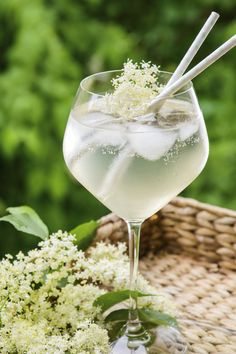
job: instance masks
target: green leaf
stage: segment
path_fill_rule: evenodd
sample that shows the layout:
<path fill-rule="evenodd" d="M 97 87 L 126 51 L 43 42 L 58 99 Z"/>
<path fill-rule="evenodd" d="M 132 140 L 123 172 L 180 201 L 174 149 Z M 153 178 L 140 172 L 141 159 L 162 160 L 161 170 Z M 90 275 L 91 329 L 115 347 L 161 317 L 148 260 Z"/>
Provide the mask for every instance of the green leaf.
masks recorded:
<path fill-rule="evenodd" d="M 138 291 L 122 290 L 120 291 L 109 292 L 99 297 L 94 301 L 94 305 L 96 306 L 100 306 L 102 310 L 102 312 L 104 312 L 111 307 L 115 305 L 128 299 L 130 295 L 131 294 L 133 298 L 135 298 L 147 296 L 152 296 L 154 295 L 142 293 Z"/>
<path fill-rule="evenodd" d="M 111 342 L 112 342 L 116 339 L 122 336 L 125 331 L 126 327 L 125 328 L 126 322 L 127 321 L 117 321 L 112 323 L 112 327 L 108 330 L 108 334 Z"/>
<path fill-rule="evenodd" d="M 0 218 L 0 221 L 5 221 L 10 223 L 18 230 L 35 236 L 39 237 L 44 240 L 49 237 L 49 232 L 47 227 L 43 222 L 36 212 L 31 208 L 28 206 L 21 206 L 17 207 L 13 207 L 7 208 L 7 211 L 12 215 L 3 216 L 5 217 Z"/>
<path fill-rule="evenodd" d="M 177 323 L 176 319 L 164 313 L 148 308 L 143 308 L 138 310 L 139 318 L 142 323 L 143 327 L 147 330 L 149 330 L 157 326 L 177 326 Z M 127 322 L 129 315 L 129 309 L 121 309 L 111 312 L 105 319 L 105 323 L 111 323 L 111 327 L 109 331 L 109 337 L 113 339 L 113 340 L 119 337 L 120 332 Z M 156 338 L 154 337 L 148 345 L 151 345 L 152 340 Z M 150 333 L 151 337 L 152 335 L 151 331 Z"/>
<path fill-rule="evenodd" d="M 165 313 L 154 310 L 150 308 L 140 308 L 142 309 L 138 309 L 138 313 L 140 321 L 142 321 L 145 328 L 152 328 L 153 326 L 160 325 L 177 326 L 177 322 L 176 319 Z M 127 321 L 128 319 L 129 313 L 129 309 L 120 309 L 112 312 L 105 318 L 105 322 L 114 322 Z"/>
<path fill-rule="evenodd" d="M 98 221 L 92 220 L 90 221 L 82 224 L 70 231 L 71 234 L 76 235 L 76 244 L 80 250 L 86 250 L 92 242 L 95 236 L 96 229 L 97 229 L 100 224 L 100 222 Z"/>
<path fill-rule="evenodd" d="M 167 314 L 148 308 L 147 308 L 138 309 L 139 320 L 140 319 L 144 324 L 146 323 L 155 325 L 168 326 L 177 326 L 177 322 L 175 318 Z"/>
<path fill-rule="evenodd" d="M 129 314 L 129 309 L 120 309 L 115 311 L 114 311 L 109 314 L 105 319 L 105 322 L 123 321 L 127 321 Z"/>

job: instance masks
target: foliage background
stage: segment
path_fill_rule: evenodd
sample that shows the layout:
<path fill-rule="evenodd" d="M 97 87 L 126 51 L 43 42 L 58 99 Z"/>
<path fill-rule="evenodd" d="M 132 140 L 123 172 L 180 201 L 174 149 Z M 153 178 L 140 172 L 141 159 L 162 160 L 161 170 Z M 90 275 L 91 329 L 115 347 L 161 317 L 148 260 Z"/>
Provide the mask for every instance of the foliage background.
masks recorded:
<path fill-rule="evenodd" d="M 134 4 L 126 0 L 33 0 L 0 0 L 0 203 L 0 215 L 4 214 L 6 207 L 27 204 L 34 207 L 53 231 L 59 228 L 69 229 L 80 222 L 103 215 L 107 210 L 83 188 L 68 175 L 62 156 L 62 139 L 71 103 L 80 81 L 84 76 L 97 71 L 120 68 L 127 57 L 137 60 L 150 60 L 169 71 L 174 69 L 212 9 L 221 13 L 221 17 L 194 62 L 198 61 L 236 32 L 236 0 L 172 0 L 159 1 L 153 0 L 136 0 Z M 203 173 L 183 194 L 207 202 L 236 209 L 236 190 L 235 186 L 236 168 L 236 116 L 236 51 L 235 49 L 194 81 L 196 89 L 208 128 L 211 149 L 208 163 Z M 0 223 L 0 254 L 7 252 L 15 253 L 20 249 L 28 249 L 34 242 L 31 238 L 16 233 L 11 226 Z"/>

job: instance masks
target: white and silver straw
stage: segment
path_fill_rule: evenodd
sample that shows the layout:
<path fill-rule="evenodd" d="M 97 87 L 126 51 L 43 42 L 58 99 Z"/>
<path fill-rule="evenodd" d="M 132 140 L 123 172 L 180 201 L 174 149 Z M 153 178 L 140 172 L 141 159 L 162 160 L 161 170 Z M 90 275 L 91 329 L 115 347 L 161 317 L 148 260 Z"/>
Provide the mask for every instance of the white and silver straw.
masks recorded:
<path fill-rule="evenodd" d="M 193 42 L 179 64 L 172 76 L 166 85 L 164 90 L 182 76 L 195 56 L 213 27 L 219 17 L 219 14 L 215 12 L 212 12 L 203 26 Z"/>
<path fill-rule="evenodd" d="M 236 46 L 236 35 L 234 35 L 213 52 L 204 59 L 198 64 L 185 74 L 176 81 L 161 92 L 157 97 L 153 99 L 148 107 L 148 112 L 156 111 L 160 108 L 163 103 L 163 100 L 171 96 L 180 89 L 186 84 L 201 73 L 207 68 L 224 55 L 234 47 Z"/>

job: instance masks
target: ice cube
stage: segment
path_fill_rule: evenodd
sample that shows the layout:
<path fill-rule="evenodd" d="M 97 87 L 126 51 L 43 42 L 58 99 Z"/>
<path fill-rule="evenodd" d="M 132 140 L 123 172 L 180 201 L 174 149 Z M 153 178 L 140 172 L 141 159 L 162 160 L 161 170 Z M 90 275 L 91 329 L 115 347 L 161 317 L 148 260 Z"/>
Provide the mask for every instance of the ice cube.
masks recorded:
<path fill-rule="evenodd" d="M 111 118 L 110 115 L 105 114 L 101 112 L 86 112 L 86 114 L 80 115 L 80 114 L 79 110 L 77 115 L 78 119 L 77 119 L 80 123 L 92 128 L 98 127 L 103 125 L 104 124 L 109 122 Z"/>
<path fill-rule="evenodd" d="M 109 115 L 99 112 L 90 112 L 85 116 L 80 119 L 80 123 L 81 123 L 92 129 L 94 133 L 94 137 L 90 140 L 93 145 L 97 145 L 105 147 L 106 146 L 122 146 L 126 140 L 124 135 L 124 131 L 121 125 L 117 123 L 115 118 Z"/>
<path fill-rule="evenodd" d="M 81 137 L 80 139 L 81 133 L 81 129 L 79 129 L 78 123 L 71 117 L 70 117 L 67 125 L 63 142 L 63 152 L 65 160 L 66 161 L 70 161 L 74 156 L 76 151 L 79 150 L 82 144 Z"/>
<path fill-rule="evenodd" d="M 192 121 L 183 125 L 179 130 L 179 138 L 182 142 L 183 141 L 189 138 L 198 131 L 199 127 L 199 122 L 197 121 Z"/>
<path fill-rule="evenodd" d="M 135 153 L 144 158 L 148 160 L 157 160 L 164 156 L 174 144 L 177 138 L 177 132 L 158 128 L 152 126 L 135 124 L 136 125 L 130 126 L 130 131 L 131 131 L 128 135 L 131 146 Z"/>
<path fill-rule="evenodd" d="M 112 146 L 116 147 L 120 146 L 121 147 L 126 143 L 127 139 L 124 131 L 119 124 L 118 124 L 112 123 L 114 124 L 107 124 L 103 126 L 103 127 L 96 130 L 96 143 L 101 146 L 105 147 L 106 146 Z"/>

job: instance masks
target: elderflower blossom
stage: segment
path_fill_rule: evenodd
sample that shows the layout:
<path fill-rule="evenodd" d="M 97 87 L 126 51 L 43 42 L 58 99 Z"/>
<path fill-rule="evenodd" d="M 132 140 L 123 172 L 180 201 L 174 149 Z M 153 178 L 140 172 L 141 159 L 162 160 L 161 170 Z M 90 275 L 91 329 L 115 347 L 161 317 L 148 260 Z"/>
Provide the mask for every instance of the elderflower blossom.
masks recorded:
<path fill-rule="evenodd" d="M 158 82 L 159 67 L 158 67 L 150 62 L 133 63 L 133 61 L 129 59 L 124 65 L 122 73 L 111 81 L 114 88 L 114 93 L 107 93 L 104 98 L 103 105 L 107 113 L 129 120 L 145 113 L 147 107 L 150 102 L 160 91 L 162 87 Z"/>
<path fill-rule="evenodd" d="M 109 290 L 107 289 L 121 290 L 128 287 L 129 269 L 125 244 L 112 245 L 101 242 L 90 248 L 86 253 L 77 249 L 74 236 L 65 232 L 59 231 L 40 243 L 39 248 L 30 251 L 25 255 L 21 252 L 14 258 L 8 254 L 0 263 L 0 354 L 7 354 L 17 353 L 22 354 L 62 354 L 66 353 L 75 354 L 109 354 L 109 340 L 108 333 L 99 308 L 93 305 L 95 299 Z M 149 306 L 173 314 L 174 310 L 168 299 L 153 296 L 140 300 L 140 306 Z M 139 279 L 138 288 L 146 293 L 155 294 L 156 290 L 152 287 L 140 275 Z"/>

